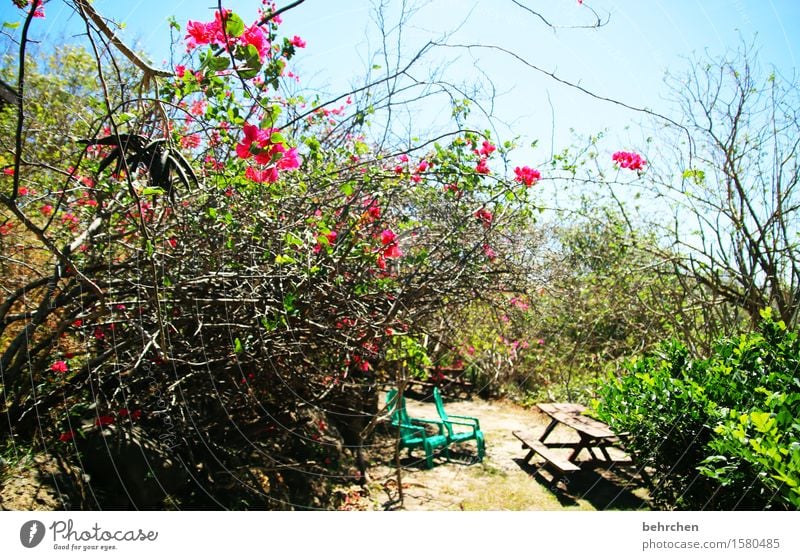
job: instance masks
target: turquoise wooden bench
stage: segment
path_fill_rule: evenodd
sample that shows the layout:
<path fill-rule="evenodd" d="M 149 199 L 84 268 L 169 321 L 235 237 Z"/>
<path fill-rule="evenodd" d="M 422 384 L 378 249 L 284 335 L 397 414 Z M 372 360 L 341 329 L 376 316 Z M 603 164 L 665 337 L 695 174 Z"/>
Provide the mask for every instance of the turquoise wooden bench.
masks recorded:
<path fill-rule="evenodd" d="M 398 398 L 398 391 L 394 389 L 387 392 L 386 402 L 390 412 L 390 424 L 399 430 L 400 444 L 401 449 L 407 447 L 409 456 L 414 449 L 422 448 L 425 453 L 426 468 L 432 468 L 434 452 L 436 448 L 444 448 L 447 457 L 447 447 L 450 442 L 446 433 L 444 425 L 441 421 L 409 417 L 406 410 L 404 398 Z M 438 433 L 431 435 L 427 434 L 424 424 L 431 424 L 437 427 Z"/>
<path fill-rule="evenodd" d="M 438 413 L 447 433 L 446 433 L 448 444 L 472 440 L 476 441 L 478 449 L 478 458 L 481 462 L 485 454 L 485 442 L 483 433 L 480 428 L 479 420 L 473 417 L 453 415 L 449 415 L 445 410 L 441 395 L 438 387 L 434 387 L 433 392 L 434 402 Z M 462 427 L 467 429 L 461 429 L 456 427 Z"/>

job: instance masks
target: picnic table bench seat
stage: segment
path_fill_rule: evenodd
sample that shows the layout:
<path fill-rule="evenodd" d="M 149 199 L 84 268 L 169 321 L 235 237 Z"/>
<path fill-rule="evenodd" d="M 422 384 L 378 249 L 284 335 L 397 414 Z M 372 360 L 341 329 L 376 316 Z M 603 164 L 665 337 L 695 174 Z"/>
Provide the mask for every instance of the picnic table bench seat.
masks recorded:
<path fill-rule="evenodd" d="M 566 458 L 561 456 L 550 447 L 540 441 L 531 434 L 518 431 L 512 431 L 512 434 L 522 442 L 522 448 L 530 450 L 524 460 L 526 464 L 537 454 L 544 458 L 547 463 L 555 468 L 559 471 L 565 474 L 572 472 L 576 472 L 582 470 L 579 466 L 573 463 Z"/>

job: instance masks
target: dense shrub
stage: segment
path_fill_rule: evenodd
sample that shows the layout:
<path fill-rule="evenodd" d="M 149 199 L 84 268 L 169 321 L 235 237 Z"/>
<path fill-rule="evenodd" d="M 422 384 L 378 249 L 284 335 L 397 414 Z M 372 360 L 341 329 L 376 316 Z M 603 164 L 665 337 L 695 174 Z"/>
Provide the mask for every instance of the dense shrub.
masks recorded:
<path fill-rule="evenodd" d="M 629 432 L 628 445 L 640 465 L 654 475 L 653 497 L 665 506 L 689 509 L 776 509 L 800 507 L 800 346 L 797 333 L 788 329 L 782 321 L 774 321 L 768 308 L 758 331 L 720 340 L 707 359 L 693 359 L 682 344 L 673 341 L 662 345 L 658 351 L 629 363 L 626 376 L 612 379 L 603 387 L 595 407 L 599 416 L 619 432 Z"/>
<path fill-rule="evenodd" d="M 171 72 L 159 72 L 159 88 L 144 101 L 126 83 L 111 49 L 94 57 L 79 49 L 60 52 L 44 70 L 31 60 L 11 61 L 4 75 L 14 75 L 26 63 L 28 80 L 18 87 L 23 104 L 0 113 L 0 264 L 4 277 L 0 306 L 1 438 L 42 447 L 88 469 L 93 491 L 82 507 L 209 507 L 332 508 L 328 484 L 364 480 L 364 445 L 378 408 L 377 387 L 406 375 L 425 375 L 427 326 L 513 281 L 510 238 L 530 214 L 528 194 L 537 172 L 529 168 L 507 178 L 496 164 L 507 149 L 455 118 L 437 137 L 393 142 L 372 139 L 371 122 L 400 104 L 373 92 L 384 80 L 324 103 L 295 93 L 284 69 L 304 41 L 278 36 L 279 14 L 266 10 L 248 28 L 237 14 L 221 9 L 212 22 L 187 22 L 187 58 Z M 141 477 L 123 451 L 135 447 L 152 450 L 146 458 L 179 466 L 182 477 L 152 474 L 163 486 L 135 497 L 118 489 Z M 60 152 L 42 151 L 37 136 L 53 137 L 53 131 L 70 131 L 69 137 L 56 137 Z M 58 96 L 38 95 L 72 82 L 83 84 Z M 21 137 L 19 122 L 31 127 L 30 138 Z M 91 461 L 104 450 L 112 461 Z M 66 116 L 92 125 L 76 128 Z M 427 84 L 412 82 L 403 93 Z"/>

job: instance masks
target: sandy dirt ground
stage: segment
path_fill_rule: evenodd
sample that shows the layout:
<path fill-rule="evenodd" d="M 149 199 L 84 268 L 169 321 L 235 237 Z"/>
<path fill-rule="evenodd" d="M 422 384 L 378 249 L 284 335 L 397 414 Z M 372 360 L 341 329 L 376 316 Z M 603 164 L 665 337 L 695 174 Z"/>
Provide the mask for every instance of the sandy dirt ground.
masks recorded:
<path fill-rule="evenodd" d="M 422 450 L 413 451 L 414 459 L 408 459 L 406 451 L 401 451 L 403 504 L 394 503 L 398 498 L 396 475 L 393 465 L 384 463 L 372 467 L 372 498 L 376 506 L 386 509 L 399 508 L 410 510 L 551 510 L 568 509 L 591 510 L 626 509 L 649 509 L 647 492 L 622 453 L 612 453 L 612 458 L 621 462 L 607 469 L 598 467 L 586 470 L 566 478 L 541 467 L 543 463 L 535 457 L 529 465 L 523 461 L 527 453 L 512 432 L 521 430 L 539 437 L 549 422 L 549 418 L 540 412 L 524 408 L 508 402 L 475 399 L 444 403 L 449 414 L 478 417 L 486 442 L 486 456 L 483 462 L 477 462 L 477 449 L 473 441 L 466 443 L 447 459 L 440 453 L 433 469 L 425 469 Z M 433 403 L 407 399 L 407 410 L 412 417 L 438 418 Z M 547 441 L 577 441 L 577 435 L 568 428 L 559 425 Z"/>

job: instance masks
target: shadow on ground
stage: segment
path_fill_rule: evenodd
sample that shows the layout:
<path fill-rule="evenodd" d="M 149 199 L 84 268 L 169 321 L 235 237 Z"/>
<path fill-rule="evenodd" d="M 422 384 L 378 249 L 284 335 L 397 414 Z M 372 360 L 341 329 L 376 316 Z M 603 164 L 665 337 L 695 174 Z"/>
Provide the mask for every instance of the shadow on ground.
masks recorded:
<path fill-rule="evenodd" d="M 613 469 L 587 466 L 580 471 L 566 475 L 555 470 L 550 470 L 546 464 L 528 464 L 522 459 L 514 459 L 520 468 L 531 476 L 540 484 L 548 488 L 554 495 L 562 506 L 566 507 L 578 505 L 578 500 L 585 500 L 598 510 L 621 509 L 625 510 L 650 509 L 648 502 L 632 492 L 642 486 L 642 482 L 631 465 L 615 464 Z"/>

